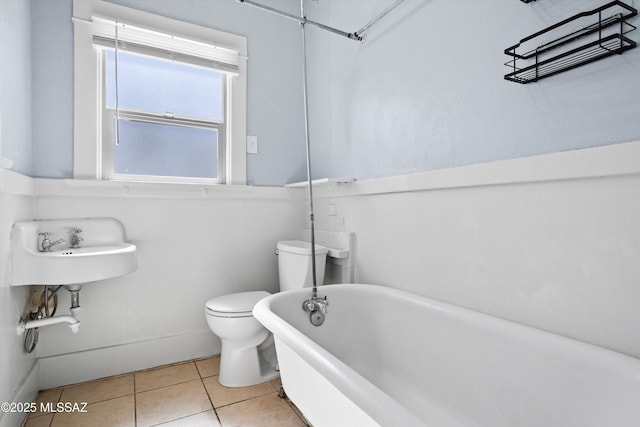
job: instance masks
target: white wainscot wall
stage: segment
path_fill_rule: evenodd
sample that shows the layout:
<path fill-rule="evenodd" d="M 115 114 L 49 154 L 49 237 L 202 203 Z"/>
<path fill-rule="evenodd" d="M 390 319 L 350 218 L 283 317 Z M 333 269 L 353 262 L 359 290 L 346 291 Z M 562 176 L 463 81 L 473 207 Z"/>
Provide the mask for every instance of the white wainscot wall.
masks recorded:
<path fill-rule="evenodd" d="M 34 199 L 32 195 L 33 189 L 31 179 L 15 173 L 0 169 L 0 343 L 0 402 L 29 402 L 33 400 L 38 389 L 38 372 L 35 354 L 27 354 L 23 349 L 23 337 L 17 334 L 17 326 L 26 304 L 29 290 L 25 287 L 10 287 L 8 280 L 9 248 L 11 228 L 15 222 L 32 218 L 34 213 Z M 0 413 L 0 427 L 12 427 L 21 423 L 24 413 Z"/>
<path fill-rule="evenodd" d="M 84 285 L 80 295 L 80 333 L 74 336 L 64 324 L 41 329 L 38 351 L 40 363 L 40 388 L 47 388 L 219 353 L 221 344 L 206 324 L 204 309 L 206 300 L 227 293 L 252 290 L 276 291 L 278 287 L 275 247 L 278 240 L 298 237 L 304 223 L 302 191 L 267 187 L 212 187 L 102 183 L 67 180 L 36 180 L 36 214 L 38 218 L 115 217 L 125 225 L 127 241 L 137 245 L 139 266 L 137 271 L 127 276 Z M 61 314 L 69 308 L 69 293 L 61 289 L 58 309 Z"/>
<path fill-rule="evenodd" d="M 297 239 L 307 217 L 303 189 L 240 187 L 180 188 L 27 178 L 25 188 L 15 193 L 2 191 L 2 304 L 1 329 L 6 346 L 1 346 L 0 382 L 4 399 L 32 398 L 35 390 L 217 353 L 220 345 L 205 323 L 204 303 L 207 299 L 230 292 L 261 289 L 277 291 L 277 261 L 273 250 L 278 239 Z M 386 285 L 426 295 L 640 357 L 636 325 L 640 324 L 640 262 L 640 142 L 636 142 L 451 169 L 315 188 L 317 229 L 357 233 L 356 281 Z M 25 355 L 14 327 L 27 299 L 25 289 L 8 287 L 7 264 L 10 227 L 15 221 L 36 218 L 61 218 L 107 216 L 119 218 L 126 227 L 127 239 L 139 247 L 139 270 L 127 276 L 85 286 L 80 294 L 82 330 L 74 336 L 64 324 L 41 329 L 37 368 L 33 355 Z M 59 314 L 69 307 L 68 293 L 60 290 Z"/>
<path fill-rule="evenodd" d="M 316 189 L 317 229 L 354 231 L 357 236 L 356 282 L 382 284 L 425 295 L 640 357 L 640 340 L 638 336 L 640 289 L 640 163 L 640 142 L 628 143 L 402 176 L 362 181 Z M 329 216 L 330 204 L 336 213 Z"/>

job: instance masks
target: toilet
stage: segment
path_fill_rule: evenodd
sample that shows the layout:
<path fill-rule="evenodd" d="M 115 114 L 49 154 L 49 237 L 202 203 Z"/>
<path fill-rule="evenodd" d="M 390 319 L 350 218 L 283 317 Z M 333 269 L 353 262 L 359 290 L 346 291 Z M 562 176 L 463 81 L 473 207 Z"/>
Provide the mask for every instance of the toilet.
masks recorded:
<path fill-rule="evenodd" d="M 279 377 L 274 342 L 271 333 L 253 317 L 252 310 L 256 303 L 271 293 L 264 291 L 252 291 L 229 294 L 217 297 L 207 301 L 205 310 L 207 322 L 210 328 L 221 340 L 221 346 L 219 382 L 225 387 L 242 387 L 258 384 Z M 311 244 L 303 241 L 279 241 L 277 247 L 280 291 L 298 289 L 313 286 Z M 321 285 L 324 279 L 325 265 L 328 248 L 316 245 L 316 282 Z"/>

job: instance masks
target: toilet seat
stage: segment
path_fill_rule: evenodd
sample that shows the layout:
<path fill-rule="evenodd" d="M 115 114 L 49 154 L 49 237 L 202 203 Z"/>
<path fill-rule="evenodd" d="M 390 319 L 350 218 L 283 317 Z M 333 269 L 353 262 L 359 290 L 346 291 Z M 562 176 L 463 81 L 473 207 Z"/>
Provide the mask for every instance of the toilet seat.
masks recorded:
<path fill-rule="evenodd" d="M 211 299 L 206 304 L 206 310 L 207 314 L 215 317 L 232 318 L 252 317 L 252 310 L 256 303 L 262 299 L 270 295 L 270 293 L 265 291 L 252 291 L 248 292 L 242 292 L 225 295 Z"/>

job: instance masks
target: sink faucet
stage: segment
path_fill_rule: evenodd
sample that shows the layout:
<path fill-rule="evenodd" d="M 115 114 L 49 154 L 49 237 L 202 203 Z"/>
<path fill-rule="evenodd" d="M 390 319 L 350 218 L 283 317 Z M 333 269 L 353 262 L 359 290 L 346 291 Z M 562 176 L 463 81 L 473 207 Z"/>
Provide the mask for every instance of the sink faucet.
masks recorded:
<path fill-rule="evenodd" d="M 40 252 L 50 252 L 52 247 L 59 244 L 63 243 L 66 241 L 63 239 L 59 239 L 53 242 L 51 242 L 49 238 L 51 234 L 52 233 L 47 232 L 43 232 L 38 234 L 43 237 L 42 241 L 40 245 Z"/>
<path fill-rule="evenodd" d="M 82 230 L 78 228 L 71 228 L 70 230 L 71 234 L 70 247 L 73 248 L 77 248 L 80 246 L 80 242 L 84 240 L 82 236 Z"/>

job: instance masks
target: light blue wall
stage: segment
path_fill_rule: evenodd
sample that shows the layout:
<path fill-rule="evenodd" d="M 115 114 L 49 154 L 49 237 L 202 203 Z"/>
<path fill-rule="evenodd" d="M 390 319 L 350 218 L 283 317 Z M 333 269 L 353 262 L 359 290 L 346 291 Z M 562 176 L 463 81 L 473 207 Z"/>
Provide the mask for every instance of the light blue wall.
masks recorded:
<path fill-rule="evenodd" d="M 304 179 L 305 173 L 304 164 L 305 154 L 302 101 L 300 40 L 298 24 L 229 0 L 110 0 L 121 5 L 247 36 L 249 53 L 248 76 L 247 134 L 259 136 L 259 154 L 248 154 L 247 159 L 247 179 L 249 184 L 262 185 L 279 185 Z M 34 123 L 33 127 L 35 175 L 44 177 L 67 178 L 72 177 L 73 163 L 73 37 L 71 20 L 72 0 L 33 0 L 33 53 L 34 74 L 33 83 Z M 271 0 L 264 3 L 296 13 L 296 2 L 284 0 Z"/>
<path fill-rule="evenodd" d="M 12 170 L 28 175 L 32 173 L 31 124 L 31 72 L 32 66 L 30 58 L 31 46 L 31 2 L 23 0 L 0 0 L 0 152 L 3 157 L 13 162 Z M 35 354 L 24 353 L 22 342 L 23 337 L 16 334 L 15 329 L 28 296 L 27 287 L 10 287 L 8 281 L 9 275 L 7 263 L 9 256 L 10 233 L 13 222 L 33 217 L 33 198 L 8 193 L 2 188 L 0 194 L 0 402 L 31 401 L 36 393 L 35 384 L 26 380 L 35 362 Z M 0 413 L 0 427 L 19 425 L 24 414 L 8 413 Z"/>
<path fill-rule="evenodd" d="M 32 61 L 33 66 L 32 79 L 33 156 L 35 177 L 69 178 L 73 176 L 73 36 L 71 23 L 72 3 L 67 0 L 31 0 L 33 4 L 32 9 L 32 36 L 33 40 Z"/>
<path fill-rule="evenodd" d="M 32 42 L 30 33 L 31 25 L 30 17 L 31 11 L 31 2 L 22 0 L 0 0 L 0 152 L 3 157 L 13 162 L 13 170 L 28 175 L 32 174 L 31 115 L 31 76 L 32 66 L 30 56 Z"/>
<path fill-rule="evenodd" d="M 314 146 L 314 175 L 319 176 L 350 176 L 360 179 L 402 174 L 609 144 L 640 139 L 640 48 L 534 83 L 523 85 L 505 81 L 502 76 L 508 72 L 504 50 L 526 36 L 575 14 L 604 4 L 603 0 L 540 0 L 527 4 L 514 0 L 407 0 L 371 30 L 364 45 L 309 27 L 311 130 Z M 358 30 L 392 1 L 349 0 L 345 1 L 308 1 L 308 17 L 348 31 Z M 635 41 L 640 40 L 640 29 L 628 35 Z M 640 20 L 637 16 L 631 22 L 638 27 Z"/>
<path fill-rule="evenodd" d="M 523 37 L 571 15 L 601 5 L 600 0 L 540 0 L 527 5 L 515 0 L 408 0 L 372 30 L 364 45 L 309 27 L 309 52 L 311 136 L 314 177 L 349 176 L 361 179 L 430 170 L 640 139 L 640 48 L 530 85 L 520 85 L 502 80 L 507 70 L 503 50 Z M 259 185 L 280 185 L 305 178 L 301 74 L 300 35 L 298 24 L 229 0 L 109 0 L 119 4 L 244 35 L 249 39 L 248 112 L 248 134 L 259 136 L 259 154 L 247 156 L 248 183 Z M 29 164 L 29 144 L 13 142 L 2 151 L 16 158 L 16 164 L 36 176 L 67 178 L 73 174 L 73 98 L 71 0 L 33 0 L 33 168 Z M 335 1 L 306 1 L 308 17 L 350 31 L 359 29 L 390 2 L 363 0 Z M 298 14 L 298 1 L 265 0 L 266 4 Z M 640 40 L 640 30 L 630 34 L 630 38 Z M 28 127 L 21 131 L 22 140 L 29 131 Z"/>

